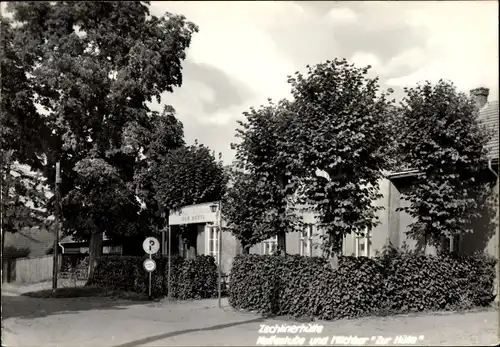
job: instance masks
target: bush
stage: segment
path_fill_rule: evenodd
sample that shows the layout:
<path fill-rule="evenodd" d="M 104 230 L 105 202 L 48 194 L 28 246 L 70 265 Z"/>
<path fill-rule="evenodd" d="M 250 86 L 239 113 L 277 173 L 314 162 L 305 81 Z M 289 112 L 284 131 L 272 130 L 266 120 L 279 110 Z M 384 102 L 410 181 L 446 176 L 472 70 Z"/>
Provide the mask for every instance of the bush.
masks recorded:
<path fill-rule="evenodd" d="M 185 260 L 182 266 L 175 275 L 175 283 L 177 284 L 173 289 L 173 296 L 179 299 L 200 299 L 216 297 L 217 295 L 217 283 L 218 279 L 217 266 L 213 257 L 203 255 L 191 260 Z"/>
<path fill-rule="evenodd" d="M 30 249 L 25 247 L 17 248 L 19 247 L 11 246 L 5 246 L 2 254 L 2 258 L 5 259 L 15 259 L 28 257 L 30 253 Z"/>
<path fill-rule="evenodd" d="M 374 258 L 340 257 L 338 270 L 332 270 L 328 261 L 324 258 L 296 256 L 239 255 L 234 259 L 231 274 L 231 285 L 229 289 L 229 304 L 235 308 L 255 311 L 265 314 L 315 318 L 327 320 L 388 313 L 402 313 L 432 310 L 453 310 L 489 305 L 494 299 L 493 292 L 495 272 L 495 260 L 485 255 L 477 255 L 465 257 L 449 256 L 436 257 L 410 253 L 397 253 Z"/>
<path fill-rule="evenodd" d="M 184 300 L 191 299 L 214 298 L 217 294 L 217 267 L 213 257 L 203 255 L 191 260 L 186 260 L 177 256 L 171 258 L 171 282 L 172 298 Z M 141 257 L 131 256 L 107 256 L 101 257 L 92 277 L 88 282 L 89 285 L 103 288 L 125 290 L 140 293 L 148 293 L 149 274 L 143 269 L 143 262 L 148 256 Z M 153 257 L 157 266 L 156 270 L 152 272 L 152 282 L 151 291 L 153 297 L 168 296 L 168 258 L 160 256 Z"/>
<path fill-rule="evenodd" d="M 59 273 L 60 278 L 69 278 L 75 281 L 75 282 L 81 280 L 86 280 L 88 277 L 89 257 L 88 256 L 84 257 L 79 257 L 71 261 L 73 259 L 63 258 L 63 263 L 61 271 Z"/>
<path fill-rule="evenodd" d="M 271 256 L 248 255 L 235 257 L 231 273 L 231 285 L 229 289 L 229 301 L 231 306 L 242 309 L 253 310 L 266 314 L 287 315 L 298 317 L 317 317 L 323 319 L 330 319 L 366 315 L 378 308 L 374 306 L 381 301 L 382 293 L 383 276 L 380 267 L 374 260 L 366 258 L 341 257 L 338 270 L 333 271 L 326 259 L 317 257 L 285 256 Z"/>

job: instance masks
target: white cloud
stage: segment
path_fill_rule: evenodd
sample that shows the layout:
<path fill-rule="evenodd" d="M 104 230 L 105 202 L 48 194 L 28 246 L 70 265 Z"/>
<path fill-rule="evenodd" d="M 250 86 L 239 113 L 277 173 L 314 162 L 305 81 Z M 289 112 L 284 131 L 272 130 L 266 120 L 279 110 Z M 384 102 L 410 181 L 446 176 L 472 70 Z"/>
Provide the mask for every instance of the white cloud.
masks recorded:
<path fill-rule="evenodd" d="M 237 81 L 250 91 L 240 95 L 251 95 L 237 105 L 207 111 L 206 105 L 220 101 L 217 88 L 192 77 L 186 77 L 181 88 L 176 88 L 173 94 L 165 94 L 161 104 L 170 104 L 176 108 L 178 116 L 185 125 L 187 141 L 191 142 L 196 137 L 218 152 L 223 151 L 228 162 L 232 159 L 228 147 L 234 139 L 235 119 L 242 119 L 242 112 L 266 103 L 267 98 L 277 99 L 289 96 L 290 90 L 286 76 L 304 67 L 329 59 L 346 57 L 358 66 L 372 65 L 371 74 L 379 75 L 382 83 L 394 86 L 413 85 L 424 80 L 451 79 L 462 91 L 481 85 L 491 88 L 490 99 L 498 99 L 498 3 L 493 1 L 461 2 L 342 2 L 341 6 L 331 10 L 313 11 L 304 3 L 270 1 L 266 2 L 247 1 L 237 2 L 208 1 L 200 2 L 157 2 L 151 2 L 151 13 L 161 17 L 166 11 L 182 14 L 200 27 L 200 32 L 195 34 L 187 55 L 190 63 L 211 65 Z M 412 47 L 408 45 L 397 45 L 408 36 L 397 36 L 400 29 L 421 34 L 424 44 L 409 36 L 406 42 L 414 43 Z M 378 34 L 381 41 L 366 47 L 366 39 L 377 41 Z M 352 30 L 357 32 L 355 36 L 344 35 Z M 154 109 L 161 110 L 163 106 L 153 105 Z M 369 23 L 365 29 L 359 25 Z M 392 78 L 387 81 L 388 73 Z"/>
<path fill-rule="evenodd" d="M 331 9 L 325 17 L 333 22 L 333 24 L 351 24 L 357 22 L 358 17 L 356 13 L 351 9 L 347 7 L 344 7 L 340 8 L 335 8 Z"/>
<path fill-rule="evenodd" d="M 425 47 L 402 53 L 399 57 L 393 58 L 393 64 L 397 65 L 405 63 L 415 70 L 412 73 L 389 80 L 387 84 L 402 86 L 409 85 L 428 80 L 434 82 L 441 78 L 448 79 L 454 82 L 458 88 L 465 91 L 482 85 L 491 88 L 491 98 L 498 98 L 498 2 L 480 1 L 476 2 L 449 2 L 422 4 L 421 8 L 407 12 L 407 22 L 417 30 L 423 30 L 429 35 Z"/>
<path fill-rule="evenodd" d="M 264 103 L 268 97 L 275 98 L 281 98 L 289 95 L 289 88 L 286 83 L 286 76 L 296 70 L 291 58 L 280 53 L 279 48 L 267 30 L 269 28 L 289 24 L 297 17 L 305 15 L 303 9 L 298 5 L 291 3 L 265 2 L 211 2 L 207 1 L 194 4 L 183 2 L 151 2 L 152 14 L 161 15 L 167 11 L 181 13 L 200 27 L 200 32 L 194 36 L 188 54 L 188 59 L 197 64 L 205 64 L 218 68 L 230 76 L 246 84 L 256 95 L 254 100 L 250 100 L 238 109 L 222 110 L 207 117 L 212 121 L 226 123 L 232 117 L 237 117 L 250 105 Z M 191 93 L 192 98 L 196 98 L 196 93 Z"/>
<path fill-rule="evenodd" d="M 381 74 L 384 74 L 386 70 L 379 57 L 375 54 L 371 52 L 365 52 L 361 51 L 355 53 L 348 61 L 354 65 L 359 68 L 365 67 L 369 65 L 372 66 L 369 73 L 370 77 L 374 77 Z"/>
<path fill-rule="evenodd" d="M 426 60 L 426 54 L 425 50 L 420 47 L 415 47 L 404 51 L 391 59 L 386 68 L 389 71 L 393 71 L 404 66 L 408 66 L 414 69 L 418 68 L 424 64 Z"/>

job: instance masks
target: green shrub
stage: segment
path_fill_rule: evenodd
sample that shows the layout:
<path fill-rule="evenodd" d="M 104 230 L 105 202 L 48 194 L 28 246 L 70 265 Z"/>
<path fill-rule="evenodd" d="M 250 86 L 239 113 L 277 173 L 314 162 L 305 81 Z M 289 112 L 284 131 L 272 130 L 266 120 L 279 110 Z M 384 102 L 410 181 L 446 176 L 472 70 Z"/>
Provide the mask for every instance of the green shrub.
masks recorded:
<path fill-rule="evenodd" d="M 251 255 L 239 255 L 234 259 L 231 274 L 231 285 L 229 289 L 229 302 L 232 307 L 268 314 L 316 318 L 327 320 L 388 313 L 402 313 L 433 310 L 450 310 L 489 305 L 494 298 L 493 293 L 495 270 L 495 259 L 482 255 L 477 255 L 465 257 L 447 256 L 436 257 L 410 253 L 393 252 L 376 258 L 340 257 L 338 270 L 332 270 L 328 261 L 319 257 Z"/>
<path fill-rule="evenodd" d="M 5 246 L 2 254 L 2 258 L 5 259 L 15 259 L 28 257 L 30 253 L 30 249 L 26 247 L 22 247 L 20 248 L 13 246 Z"/>
<path fill-rule="evenodd" d="M 273 301 L 274 280 L 280 276 L 276 271 L 276 265 L 279 261 L 276 257 L 265 255 L 261 256 L 257 255 L 247 255 L 245 256 L 238 256 L 233 259 L 231 274 L 231 284 L 229 288 L 229 302 L 231 306 L 242 309 L 258 311 L 262 313 L 272 313 L 274 300 Z"/>
<path fill-rule="evenodd" d="M 212 256 L 199 256 L 189 261 L 176 256 L 171 258 L 171 282 L 172 298 L 183 299 L 181 300 L 192 299 L 211 298 L 217 296 L 217 267 Z M 143 269 L 143 262 L 148 256 L 141 257 L 129 256 L 105 256 L 100 258 L 97 266 L 91 279 L 89 279 L 88 284 L 103 288 L 127 290 L 139 293 L 148 293 L 149 274 Z M 151 293 L 153 297 L 168 296 L 168 257 L 155 256 L 156 268 L 151 275 Z"/>
<path fill-rule="evenodd" d="M 494 299 L 495 258 L 480 253 L 470 256 L 445 255 L 433 256 L 414 253 L 396 253 L 388 257 L 381 257 L 380 261 L 384 264 L 386 275 L 384 283 L 385 302 L 382 306 L 389 311 L 400 312 L 415 312 L 431 310 L 448 310 L 467 309 L 480 306 L 488 306 Z"/>
<path fill-rule="evenodd" d="M 59 273 L 59 276 L 64 276 L 60 278 L 68 278 L 76 282 L 80 280 L 85 280 L 88 278 L 89 256 L 78 259 L 77 260 L 75 265 L 70 262 L 66 262 L 66 264 L 63 268 Z"/>
<path fill-rule="evenodd" d="M 142 266 L 140 257 L 128 256 L 104 256 L 99 259 L 98 264 L 94 270 L 93 276 L 88 279 L 88 285 L 92 285 L 97 287 L 122 290 L 133 290 L 135 287 L 137 267 Z"/>
<path fill-rule="evenodd" d="M 178 286 L 176 288 L 175 297 L 181 299 L 200 299 L 216 297 L 217 295 L 217 283 L 218 279 L 217 266 L 213 257 L 201 255 L 191 260 L 185 260 L 180 272 L 176 275 Z"/>
<path fill-rule="evenodd" d="M 330 319 L 366 315 L 376 309 L 382 295 L 383 276 L 379 266 L 374 260 L 366 258 L 343 257 L 340 261 L 338 270 L 333 271 L 325 259 L 317 257 L 285 256 L 274 256 L 244 255 L 235 257 L 231 273 L 231 285 L 229 289 L 229 301 L 231 306 L 242 309 L 253 310 L 266 314 L 287 315 L 298 317 L 317 317 L 323 319 Z"/>

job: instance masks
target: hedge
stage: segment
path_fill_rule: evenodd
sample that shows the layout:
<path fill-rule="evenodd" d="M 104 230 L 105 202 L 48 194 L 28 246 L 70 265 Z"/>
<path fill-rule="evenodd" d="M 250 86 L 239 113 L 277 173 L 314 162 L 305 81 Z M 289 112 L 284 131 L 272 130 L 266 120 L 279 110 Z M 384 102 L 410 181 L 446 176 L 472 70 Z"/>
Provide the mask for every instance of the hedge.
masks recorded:
<path fill-rule="evenodd" d="M 182 300 L 212 298 L 217 296 L 217 285 L 218 273 L 214 258 L 210 256 L 201 255 L 193 259 L 187 260 L 177 256 L 171 258 L 171 297 Z M 109 289 L 125 290 L 140 293 L 147 293 L 149 276 L 143 267 L 143 261 L 148 257 L 126 256 L 102 256 L 92 276 L 86 284 Z M 152 297 L 168 296 L 168 258 L 159 256 L 152 257 L 156 262 L 156 270 L 152 272 Z"/>
<path fill-rule="evenodd" d="M 403 313 L 433 310 L 456 310 L 489 305 L 494 299 L 493 291 L 495 274 L 495 260 L 485 255 L 479 255 L 463 257 L 449 256 L 430 256 L 400 253 L 395 255 L 373 258 L 340 257 L 338 270 L 332 270 L 328 261 L 324 258 L 293 255 L 281 256 L 255 255 L 239 255 L 234 259 L 231 274 L 231 285 L 229 289 L 229 303 L 233 308 L 256 311 L 265 314 L 315 318 L 326 320 L 392 313 Z"/>

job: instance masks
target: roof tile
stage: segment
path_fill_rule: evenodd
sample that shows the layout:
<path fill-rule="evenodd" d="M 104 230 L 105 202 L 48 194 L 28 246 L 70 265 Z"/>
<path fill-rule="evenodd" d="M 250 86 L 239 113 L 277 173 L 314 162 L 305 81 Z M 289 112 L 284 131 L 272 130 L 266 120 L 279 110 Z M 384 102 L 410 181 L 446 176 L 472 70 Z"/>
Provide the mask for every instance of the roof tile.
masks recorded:
<path fill-rule="evenodd" d="M 478 120 L 494 133 L 492 137 L 488 143 L 487 147 L 489 151 L 489 157 L 492 159 L 499 159 L 499 100 L 496 101 L 492 101 L 488 103 L 479 111 Z"/>

